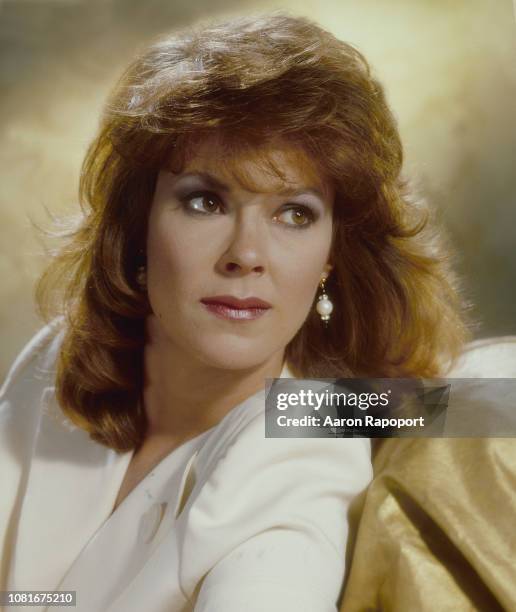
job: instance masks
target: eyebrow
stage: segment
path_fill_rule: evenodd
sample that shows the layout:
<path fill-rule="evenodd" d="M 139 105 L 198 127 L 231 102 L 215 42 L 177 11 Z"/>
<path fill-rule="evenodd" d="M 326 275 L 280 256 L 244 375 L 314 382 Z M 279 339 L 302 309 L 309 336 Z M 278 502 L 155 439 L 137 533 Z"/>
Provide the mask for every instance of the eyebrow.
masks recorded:
<path fill-rule="evenodd" d="M 206 185 L 212 188 L 226 193 L 231 191 L 230 187 L 209 173 L 200 171 L 198 172 L 188 172 L 181 175 L 178 180 L 185 178 L 193 177 L 202 179 Z M 310 194 L 314 195 L 324 201 L 324 195 L 320 189 L 313 187 L 304 187 L 299 189 L 284 189 L 275 193 L 281 196 L 286 196 L 293 197 L 304 194 Z"/>

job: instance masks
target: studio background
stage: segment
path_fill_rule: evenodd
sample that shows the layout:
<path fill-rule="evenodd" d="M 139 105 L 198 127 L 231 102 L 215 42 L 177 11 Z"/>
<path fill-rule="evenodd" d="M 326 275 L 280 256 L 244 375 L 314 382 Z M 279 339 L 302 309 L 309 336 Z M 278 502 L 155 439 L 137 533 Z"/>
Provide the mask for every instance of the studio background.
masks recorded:
<path fill-rule="evenodd" d="M 475 337 L 516 334 L 516 130 L 514 117 L 516 94 L 516 28 L 511 0 L 311 0 L 307 1 L 203 0 L 0 0 L 0 87 L 3 93 L 0 104 L 0 338 L 0 382 L 18 351 L 42 324 L 36 317 L 33 299 L 34 284 L 46 261 L 44 245 L 33 224 L 49 227 L 48 210 L 57 216 L 78 211 L 77 193 L 80 165 L 89 141 L 93 138 L 104 99 L 120 73 L 138 49 L 159 34 L 202 19 L 279 9 L 310 17 L 363 52 L 386 89 L 388 99 L 397 118 L 405 148 L 405 174 L 414 179 L 420 193 L 436 207 L 458 257 L 457 268 L 462 277 L 467 298 L 474 304 L 472 315 L 479 323 Z"/>

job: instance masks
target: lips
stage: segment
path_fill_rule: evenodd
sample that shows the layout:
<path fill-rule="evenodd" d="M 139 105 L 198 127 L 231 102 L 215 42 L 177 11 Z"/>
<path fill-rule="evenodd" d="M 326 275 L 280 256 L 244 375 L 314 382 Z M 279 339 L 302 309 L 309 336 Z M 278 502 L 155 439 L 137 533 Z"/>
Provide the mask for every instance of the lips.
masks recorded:
<path fill-rule="evenodd" d="M 256 297 L 252 297 L 241 299 L 231 296 L 224 295 L 222 296 L 215 296 L 206 298 L 202 298 L 201 302 L 205 304 L 220 304 L 236 309 L 249 309 L 254 308 L 263 309 L 267 309 L 271 307 L 269 303 Z"/>
<path fill-rule="evenodd" d="M 256 297 L 252 297 L 241 299 L 231 296 L 215 296 L 201 299 L 201 302 L 209 312 L 219 318 L 232 321 L 247 321 L 259 318 L 265 314 L 271 307 L 269 303 Z"/>

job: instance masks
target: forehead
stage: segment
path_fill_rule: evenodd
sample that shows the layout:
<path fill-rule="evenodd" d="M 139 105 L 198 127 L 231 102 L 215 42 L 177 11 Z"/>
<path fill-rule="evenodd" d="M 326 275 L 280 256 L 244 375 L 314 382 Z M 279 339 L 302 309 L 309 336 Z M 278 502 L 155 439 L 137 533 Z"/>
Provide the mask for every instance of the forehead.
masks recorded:
<path fill-rule="evenodd" d="M 213 135 L 190 143 L 181 168 L 181 173 L 206 172 L 236 188 L 241 188 L 251 192 L 271 192 L 306 188 L 316 189 L 324 195 L 330 195 L 332 190 L 330 183 L 325 178 L 320 167 L 300 146 L 279 139 L 255 145 L 231 141 L 220 136 Z"/>

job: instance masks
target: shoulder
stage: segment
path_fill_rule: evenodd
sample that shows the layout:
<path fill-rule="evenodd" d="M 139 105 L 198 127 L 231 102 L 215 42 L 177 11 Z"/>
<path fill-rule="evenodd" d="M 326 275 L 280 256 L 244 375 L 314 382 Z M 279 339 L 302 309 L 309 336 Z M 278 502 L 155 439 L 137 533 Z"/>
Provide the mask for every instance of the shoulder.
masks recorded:
<path fill-rule="evenodd" d="M 490 337 L 476 340 L 466 345 L 461 355 L 450 371 L 445 375 L 449 378 L 499 378 L 503 377 L 510 378 L 516 377 L 516 336 Z"/>
<path fill-rule="evenodd" d="M 282 471 L 288 465 L 298 466 L 307 461 L 321 469 L 325 463 L 341 466 L 354 464 L 357 468 L 354 474 L 345 472 L 346 478 L 351 479 L 356 476 L 359 481 L 372 476 L 371 463 L 371 447 L 370 440 L 365 438 L 348 439 L 298 438 L 278 438 L 266 437 L 265 416 L 265 392 L 260 392 L 249 398 L 228 414 L 208 436 L 198 456 L 196 463 L 198 477 L 206 481 L 215 474 L 231 475 L 235 479 L 244 478 L 250 473 L 254 474 L 260 469 L 264 469 L 269 465 L 274 465 L 277 472 Z"/>
<path fill-rule="evenodd" d="M 373 477 L 370 440 L 362 438 L 351 439 L 295 438 L 265 438 L 265 415 L 261 411 L 233 432 L 210 463 L 199 475 L 198 506 L 208 511 L 216 523 L 216 530 L 225 529 L 236 539 L 249 537 L 255 533 L 282 525 L 311 530 L 317 521 L 316 533 L 334 544 L 334 552 L 344 555 L 343 544 L 347 536 L 346 514 L 351 501 L 366 488 Z"/>
<path fill-rule="evenodd" d="M 210 458 L 209 466 L 204 466 L 205 477 L 223 477 L 228 486 L 233 482 L 239 485 L 250 479 L 263 479 L 265 488 L 273 488 L 276 478 L 283 479 L 288 475 L 290 483 L 298 481 L 307 483 L 311 475 L 319 474 L 319 478 L 330 478 L 332 475 L 343 482 L 351 484 L 356 481 L 357 486 L 371 476 L 371 461 L 370 440 L 363 438 L 350 439 L 298 438 L 267 438 L 265 434 L 265 415 L 263 409 L 255 410 L 250 407 L 249 413 L 240 415 L 219 432 L 217 450 Z M 351 465 L 356 469 L 350 470 Z"/>
<path fill-rule="evenodd" d="M 47 386 L 53 383 L 54 368 L 64 331 L 64 323 L 62 318 L 57 318 L 38 331 L 29 341 L 21 351 L 14 361 L 0 390 L 0 401 L 4 400 L 7 396 L 15 392 L 26 384 L 39 382 L 40 386 Z"/>

